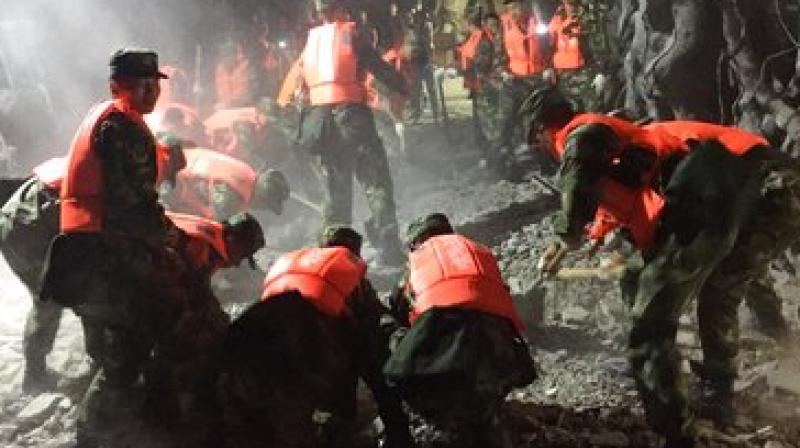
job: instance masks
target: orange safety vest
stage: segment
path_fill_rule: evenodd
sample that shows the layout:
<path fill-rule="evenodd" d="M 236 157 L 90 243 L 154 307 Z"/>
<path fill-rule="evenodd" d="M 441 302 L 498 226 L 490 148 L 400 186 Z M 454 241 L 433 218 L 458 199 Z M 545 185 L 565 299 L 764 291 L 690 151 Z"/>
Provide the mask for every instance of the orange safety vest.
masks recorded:
<path fill-rule="evenodd" d="M 588 231 L 588 237 L 592 239 L 600 239 L 618 227 L 623 227 L 629 231 L 635 245 L 640 248 L 648 247 L 652 242 L 665 202 L 661 194 L 651 187 L 657 176 L 662 163 L 674 154 L 684 154 L 688 152 L 688 146 L 682 140 L 662 130 L 656 129 L 646 129 L 625 120 L 605 115 L 588 113 L 579 115 L 555 134 L 555 147 L 558 159 L 563 159 L 566 141 L 570 133 L 582 125 L 593 124 L 600 124 L 611 128 L 619 141 L 620 154 L 609 154 L 611 164 L 618 163 L 624 148 L 635 147 L 652 152 L 657 158 L 651 169 L 640 174 L 642 187 L 634 188 L 622 184 L 608 177 L 602 178 L 598 183 L 599 203 L 594 222 Z"/>
<path fill-rule="evenodd" d="M 761 136 L 734 127 L 730 127 L 709 123 L 693 121 L 679 120 L 653 123 L 645 126 L 646 129 L 663 131 L 680 139 L 685 142 L 692 140 L 717 140 L 731 152 L 735 155 L 743 155 L 756 146 L 769 146 L 769 142 Z"/>
<path fill-rule="evenodd" d="M 266 276 L 263 289 L 262 300 L 267 300 L 271 297 L 292 290 L 297 290 L 323 313 L 335 317 L 340 316 L 347 311 L 346 300 L 357 288 L 366 274 L 367 266 L 365 262 L 344 247 L 332 247 L 330 248 L 305 248 L 284 255 L 277 260 Z"/>
<path fill-rule="evenodd" d="M 229 265 L 230 261 L 226 244 L 224 227 L 221 223 L 201 217 L 192 215 L 172 212 L 166 212 L 166 216 L 179 228 L 185 232 L 190 238 L 187 248 L 187 253 L 196 264 L 195 265 L 209 268 L 212 272 Z M 216 253 L 216 257 L 211 256 Z"/>
<path fill-rule="evenodd" d="M 105 212 L 103 204 L 103 176 L 101 162 L 92 146 L 92 140 L 99 124 L 105 120 L 112 112 L 121 112 L 150 133 L 140 114 L 119 100 L 105 102 L 95 106 L 89 113 L 80 126 L 73 140 L 67 159 L 67 168 L 60 192 L 61 206 L 60 223 L 61 233 L 93 233 L 102 231 Z"/>
<path fill-rule="evenodd" d="M 245 99 L 249 89 L 249 61 L 239 49 L 236 63 L 233 67 L 229 68 L 222 63 L 217 64 L 215 76 L 215 81 L 217 97 L 217 102 L 226 107 L 236 106 Z"/>
<path fill-rule="evenodd" d="M 362 77 L 359 72 L 357 56 L 352 41 L 354 37 L 356 25 L 354 22 L 336 22 L 320 25 L 310 30 L 307 42 L 301 57 L 301 69 L 303 77 L 310 93 L 310 101 L 313 106 L 347 103 L 363 103 L 367 99 Z"/>
<path fill-rule="evenodd" d="M 552 18 L 549 25 L 549 30 L 555 44 L 553 59 L 553 65 L 556 70 L 572 70 L 580 68 L 586 64 L 581 50 L 579 41 L 580 27 L 577 23 L 577 18 L 569 13 L 568 15 L 562 7 Z"/>
<path fill-rule="evenodd" d="M 423 314 L 433 308 L 457 307 L 477 310 L 508 319 L 518 331 L 523 332 L 524 326 L 513 304 L 511 295 L 503 280 L 495 257 L 490 249 L 474 242 L 461 235 L 449 234 L 430 238 L 422 246 L 409 254 L 409 266 L 410 274 L 407 287 L 415 299 L 409 319 L 412 324 Z"/>
<path fill-rule="evenodd" d="M 479 81 L 475 74 L 469 72 L 472 68 L 477 51 L 479 45 L 484 36 L 488 35 L 485 30 L 481 29 L 473 32 L 469 37 L 466 42 L 459 47 L 461 69 L 465 72 L 464 79 L 464 87 L 469 90 L 477 90 L 481 87 Z"/>
<path fill-rule="evenodd" d="M 540 74 L 545 70 L 546 65 L 539 42 L 539 37 L 536 33 L 538 23 L 534 15 L 528 18 L 527 34 L 522 31 L 518 23 L 512 18 L 510 14 L 504 14 L 501 18 L 503 29 L 503 38 L 506 53 L 509 59 L 509 70 L 513 75 L 520 76 L 528 76 Z"/>
<path fill-rule="evenodd" d="M 191 213 L 208 218 L 213 218 L 213 211 L 211 201 L 215 184 L 222 183 L 239 195 L 242 199 L 239 211 L 246 211 L 251 200 L 257 177 L 257 173 L 246 163 L 229 156 L 213 150 L 202 148 L 192 148 L 184 151 L 186 159 L 186 167 L 178 172 L 175 195 L 180 203 Z M 205 197 L 195 189 L 198 184 L 203 185 Z"/>
<path fill-rule="evenodd" d="M 33 169 L 33 173 L 42 183 L 45 187 L 51 190 L 60 191 L 66 170 L 67 166 L 67 159 L 64 157 L 59 157 L 57 158 L 52 158 L 40 164 Z"/>

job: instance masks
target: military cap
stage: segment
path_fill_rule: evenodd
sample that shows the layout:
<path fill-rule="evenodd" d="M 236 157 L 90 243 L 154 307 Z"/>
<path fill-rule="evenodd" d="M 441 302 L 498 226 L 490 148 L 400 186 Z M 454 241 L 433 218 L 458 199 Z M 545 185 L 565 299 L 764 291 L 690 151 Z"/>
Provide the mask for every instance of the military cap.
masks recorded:
<path fill-rule="evenodd" d="M 526 116 L 535 122 L 541 122 L 549 115 L 555 111 L 566 108 L 573 112 L 574 109 L 572 103 L 555 87 L 549 86 L 535 90 L 524 100 L 519 113 Z"/>
<path fill-rule="evenodd" d="M 439 213 L 434 213 L 423 217 L 418 218 L 408 225 L 406 235 L 407 245 L 412 246 L 422 242 L 429 237 L 438 235 L 454 233 L 454 229 L 445 214 Z"/>
<path fill-rule="evenodd" d="M 290 187 L 287 180 L 281 171 L 270 169 L 264 169 L 258 173 L 254 189 L 254 201 L 261 207 L 265 207 L 277 214 L 281 214 L 283 210 L 283 204 L 290 196 Z"/>
<path fill-rule="evenodd" d="M 122 77 L 131 78 L 149 78 L 154 77 L 164 79 L 168 79 L 167 75 L 159 71 L 158 64 L 158 56 L 154 51 L 146 49 L 136 49 L 124 48 L 118 50 L 112 54 L 109 64 L 112 78 Z"/>
<path fill-rule="evenodd" d="M 360 234 L 350 227 L 345 225 L 330 225 L 325 228 L 320 236 L 320 247 L 333 247 L 338 246 L 345 247 L 355 254 L 360 256 L 363 239 Z"/>
<path fill-rule="evenodd" d="M 256 265 L 253 254 L 265 246 L 265 241 L 262 227 L 253 215 L 246 213 L 237 213 L 226 220 L 223 224 L 225 230 L 226 238 L 235 240 L 246 256 L 251 268 L 255 269 Z"/>

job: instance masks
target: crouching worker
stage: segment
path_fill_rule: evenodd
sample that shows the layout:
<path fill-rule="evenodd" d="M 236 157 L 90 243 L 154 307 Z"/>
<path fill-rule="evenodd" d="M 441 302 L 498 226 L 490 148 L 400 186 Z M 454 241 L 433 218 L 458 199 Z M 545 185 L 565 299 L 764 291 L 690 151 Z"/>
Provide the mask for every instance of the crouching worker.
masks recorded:
<path fill-rule="evenodd" d="M 356 411 L 356 387 L 359 376 L 370 389 L 385 427 L 383 447 L 407 447 L 411 445 L 408 423 L 399 399 L 387 387 L 380 368 L 388 357 L 388 342 L 380 336 L 379 322 L 388 312 L 378 300 L 375 291 L 365 277 L 367 266 L 360 254 L 362 236 L 347 227 L 328 227 L 324 233 L 321 247 L 301 249 L 287 254 L 277 260 L 265 279 L 262 302 L 252 307 L 233 323 L 222 347 L 220 392 L 226 447 L 352 447 Z"/>
<path fill-rule="evenodd" d="M 446 216 L 433 214 L 411 223 L 408 232 L 410 255 L 407 274 L 400 289 L 392 296 L 392 310 L 402 325 L 395 330 L 392 339 L 393 354 L 383 369 L 387 379 L 414 411 L 452 437 L 452 446 L 481 448 L 510 446 L 509 435 L 502 425 L 500 416 L 504 398 L 512 389 L 530 384 L 536 377 L 534 363 L 522 334 L 523 326 L 513 305 L 510 293 L 502 278 L 495 258 L 490 249 L 455 233 Z"/>
<path fill-rule="evenodd" d="M 192 215 L 167 212 L 167 217 L 188 236 L 185 252 L 186 263 L 192 272 L 192 286 L 186 299 L 186 306 L 173 328 L 166 332 L 161 343 L 156 346 L 153 358 L 144 374 L 147 396 L 146 416 L 153 420 L 154 427 L 164 430 L 177 446 L 216 447 L 219 443 L 211 437 L 218 435 L 216 423 L 219 417 L 214 400 L 215 369 L 221 343 L 231 321 L 210 288 L 210 278 L 218 270 L 237 266 L 247 258 L 253 267 L 253 255 L 264 246 L 264 235 L 261 227 L 254 217 L 245 213 L 235 214 L 222 223 Z"/>

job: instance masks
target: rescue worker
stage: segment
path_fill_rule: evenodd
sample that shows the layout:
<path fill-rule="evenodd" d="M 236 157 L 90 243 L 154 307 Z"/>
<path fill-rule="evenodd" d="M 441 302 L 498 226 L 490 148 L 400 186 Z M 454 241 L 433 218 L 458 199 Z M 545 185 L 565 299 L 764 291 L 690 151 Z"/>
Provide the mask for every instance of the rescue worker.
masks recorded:
<path fill-rule="evenodd" d="M 263 231 L 257 220 L 247 213 L 238 213 L 222 223 L 197 216 L 167 212 L 167 217 L 190 237 L 185 252 L 187 262 L 198 284 L 192 291 L 191 306 L 182 314 L 169 334 L 156 348 L 155 353 L 145 372 L 146 398 L 146 416 L 154 423 L 153 427 L 166 432 L 166 438 L 175 442 L 174 446 L 219 446 L 216 431 L 219 416 L 214 401 L 215 375 L 219 346 L 231 321 L 210 288 L 211 277 L 217 270 L 239 266 L 242 260 L 248 259 L 251 267 L 255 266 L 253 255 L 265 245 Z"/>
<path fill-rule="evenodd" d="M 407 97 L 402 94 L 389 91 L 375 79 L 374 75 L 368 74 L 366 82 L 368 102 L 373 111 L 379 134 L 391 156 L 405 156 L 405 138 L 404 113 Z M 410 78 L 409 63 L 402 53 L 404 34 L 395 34 L 395 39 L 383 54 L 382 59 L 392 66 L 407 79 Z"/>
<path fill-rule="evenodd" d="M 371 391 L 385 429 L 381 447 L 409 447 L 413 443 L 400 401 L 388 387 L 380 370 L 388 355 L 388 342 L 381 334 L 379 321 L 388 314 L 366 276 L 367 265 L 360 255 L 362 237 L 349 227 L 331 226 L 324 231 L 320 247 L 302 249 L 283 255 L 273 265 L 265 279 L 261 303 L 253 307 L 234 323 L 223 347 L 221 400 L 224 410 L 225 433 L 228 446 L 244 447 L 267 446 L 354 447 L 357 384 L 359 376 Z"/>
<path fill-rule="evenodd" d="M 539 126 L 539 141 L 561 161 L 560 180 L 562 208 L 555 221 L 555 230 L 564 242 L 547 252 L 540 263 L 548 273 L 556 270 L 565 250 L 579 247 L 586 224 L 595 219 L 590 236 L 599 238 L 613 228 L 622 228 L 642 254 L 643 266 L 630 266 L 621 284 L 623 298 L 629 306 L 633 324 L 629 340 L 630 362 L 649 422 L 670 447 L 696 447 L 697 431 L 690 408 L 675 341 L 679 318 L 694 296 L 698 297 L 699 330 L 703 352 L 701 413 L 723 427 L 733 421 L 733 381 L 737 374 L 736 364 L 738 324 L 737 309 L 750 283 L 762 273 L 764 267 L 800 235 L 796 218 L 800 205 L 800 172 L 795 162 L 769 146 L 762 138 L 736 129 L 714 127 L 713 132 L 696 134 L 700 140 L 686 139 L 687 124 L 642 128 L 627 121 L 598 114 L 576 114 L 569 102 L 554 89 L 544 89 L 531 96 L 525 105 Z"/>
<path fill-rule="evenodd" d="M 411 110 L 409 118 L 411 123 L 417 123 L 423 112 L 422 98 L 424 85 L 427 96 L 427 103 L 430 108 L 434 122 L 439 122 L 440 106 L 438 92 L 434 78 L 434 67 L 432 59 L 433 47 L 433 22 L 429 12 L 420 1 L 410 13 L 410 20 L 406 29 L 405 38 L 405 47 L 404 56 L 408 59 L 410 70 L 410 105 Z"/>
<path fill-rule="evenodd" d="M 552 81 L 552 70 L 550 66 L 551 45 L 547 31 L 547 24 L 541 22 L 522 0 L 503 0 L 507 10 L 501 17 L 502 37 L 499 41 L 498 62 L 500 73 L 503 83 L 500 94 L 499 109 L 501 128 L 497 141 L 492 142 L 492 149 L 499 165 L 496 169 L 502 174 L 513 177 L 516 161 L 514 155 L 517 145 L 524 142 L 524 135 L 517 135 L 527 124 L 522 122 L 519 110 L 523 100 L 535 90 Z"/>
<path fill-rule="evenodd" d="M 60 208 L 59 197 L 61 185 L 66 171 L 66 158 L 53 158 L 35 167 L 30 177 L 14 182 L 18 187 L 10 189 L 10 194 L 0 210 L 0 249 L 10 268 L 26 287 L 33 299 L 25 324 L 23 340 L 25 363 L 25 371 L 23 379 L 23 390 L 29 392 L 44 391 L 54 388 L 57 376 L 46 368 L 46 356 L 52 349 L 62 314 L 63 307 L 50 301 L 40 300 L 38 296 L 39 283 L 49 243 L 58 234 Z M 183 167 L 179 148 L 166 141 L 158 147 L 159 178 L 166 180 L 174 178 L 174 172 Z M 4 180 L 7 185 L 12 180 Z"/>
<path fill-rule="evenodd" d="M 288 183 L 281 172 L 265 168 L 257 172 L 245 163 L 225 154 L 212 150 L 198 147 L 185 149 L 186 167 L 178 172 L 174 189 L 165 193 L 162 198 L 172 211 L 185 213 L 201 216 L 218 221 L 222 221 L 238 212 L 267 209 L 279 216 L 282 212 L 284 203 L 289 197 L 290 192 Z"/>
<path fill-rule="evenodd" d="M 317 0 L 317 7 L 325 22 L 311 30 L 303 53 L 300 58 L 300 72 L 308 89 L 311 107 L 302 125 L 301 142 L 317 158 L 326 192 L 322 223 L 350 223 L 352 218 L 352 182 L 354 176 L 363 187 L 372 216 L 365 225 L 367 236 L 374 247 L 380 249 L 379 262 L 385 265 L 399 266 L 405 259 L 398 236 L 394 189 L 385 149 L 377 133 L 373 115 L 366 103 L 364 80 L 367 70 L 389 90 L 406 94 L 405 81 L 399 73 L 379 56 L 348 16 L 341 0 Z"/>
<path fill-rule="evenodd" d="M 49 301 L 40 301 L 36 293 L 49 243 L 58 232 L 59 207 L 58 203 L 60 180 L 63 176 L 63 162 L 58 159 L 53 159 L 36 167 L 33 171 L 33 175 L 20 181 L 18 188 L 14 189 L 0 210 L 0 251 L 14 273 L 27 288 L 33 298 L 32 307 L 24 324 L 23 349 L 25 364 L 23 387 L 24 392 L 35 392 L 51 390 L 56 386 L 57 376 L 46 368 L 46 356 L 52 349 L 61 314 L 61 307 Z"/>
<path fill-rule="evenodd" d="M 52 242 L 46 267 L 41 298 L 72 307 L 81 320 L 88 340 L 87 350 L 99 368 L 81 404 L 77 426 L 77 447 L 118 445 L 141 409 L 141 398 L 137 391 L 139 378 L 159 337 L 171 329 L 185 308 L 190 275 L 182 254 L 189 238 L 165 216 L 156 192 L 157 170 L 156 142 L 142 117 L 152 111 L 159 95 L 159 79 L 166 76 L 159 72 L 157 55 L 150 50 L 120 49 L 110 59 L 111 74 L 109 84 L 113 100 L 94 106 L 79 128 L 67 157 L 67 171 L 60 190 L 60 233 Z"/>
<path fill-rule="evenodd" d="M 501 409 L 506 395 L 514 388 L 527 386 L 536 378 L 535 366 L 523 336 L 523 324 L 514 307 L 509 289 L 502 279 L 496 260 L 490 249 L 454 232 L 446 216 L 437 213 L 416 220 L 409 226 L 408 235 L 410 254 L 406 276 L 391 298 L 391 307 L 397 322 L 384 321 L 386 331 L 393 331 L 391 345 L 393 353 L 384 368 L 386 377 L 412 410 L 442 429 L 451 432 L 453 447 L 510 447 L 509 435 L 502 422 Z"/>
<path fill-rule="evenodd" d="M 593 93 L 591 72 L 589 72 L 587 60 L 589 45 L 588 39 L 582 29 L 578 18 L 573 11 L 573 7 L 565 0 L 558 8 L 549 23 L 549 32 L 553 45 L 552 64 L 555 71 L 560 90 L 569 93 L 571 99 L 581 105 L 581 110 L 591 110 Z"/>
<path fill-rule="evenodd" d="M 471 33 L 468 39 L 460 48 L 461 69 L 464 77 L 464 86 L 468 89 L 470 98 L 472 102 L 473 122 L 477 142 L 483 153 L 483 164 L 487 164 L 491 153 L 489 141 L 497 141 L 497 123 L 491 123 L 489 117 L 497 114 L 498 98 L 499 93 L 496 80 L 491 79 L 494 68 L 494 43 L 499 31 L 499 24 L 497 16 L 488 16 L 484 19 L 480 10 L 471 18 L 470 29 Z"/>

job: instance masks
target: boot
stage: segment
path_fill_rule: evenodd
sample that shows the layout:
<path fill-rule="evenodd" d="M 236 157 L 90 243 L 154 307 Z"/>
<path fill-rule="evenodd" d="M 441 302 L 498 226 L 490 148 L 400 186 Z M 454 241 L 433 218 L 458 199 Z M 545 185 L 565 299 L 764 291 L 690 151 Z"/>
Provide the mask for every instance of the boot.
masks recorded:
<path fill-rule="evenodd" d="M 698 413 L 701 418 L 705 418 L 711 420 L 718 428 L 723 429 L 732 426 L 735 422 L 735 415 L 733 407 L 733 379 L 703 379 L 701 385 L 702 402 L 701 402 Z"/>

